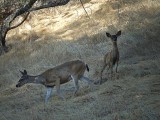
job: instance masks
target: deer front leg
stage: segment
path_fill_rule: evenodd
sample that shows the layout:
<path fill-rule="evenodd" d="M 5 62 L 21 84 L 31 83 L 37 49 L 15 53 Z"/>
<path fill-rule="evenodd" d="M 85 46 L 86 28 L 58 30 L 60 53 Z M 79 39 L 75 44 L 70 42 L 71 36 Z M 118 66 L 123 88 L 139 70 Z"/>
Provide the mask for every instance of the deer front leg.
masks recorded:
<path fill-rule="evenodd" d="M 50 96 L 53 88 L 51 87 L 47 87 L 47 91 L 45 99 L 45 103 L 47 103 Z"/>
<path fill-rule="evenodd" d="M 71 77 L 74 83 L 75 89 L 74 96 L 76 94 L 79 89 L 78 80 L 76 76 L 72 76 L 71 74 Z"/>
<path fill-rule="evenodd" d="M 55 84 L 56 86 L 57 95 L 63 100 L 65 99 L 62 94 L 60 88 L 60 79 L 58 77 Z"/>
<path fill-rule="evenodd" d="M 117 68 L 118 70 L 118 62 L 120 61 L 117 61 L 116 66 L 116 79 L 119 78 L 118 72 Z"/>
<path fill-rule="evenodd" d="M 120 61 L 117 61 L 116 64 L 116 74 L 118 71 L 118 62 Z"/>

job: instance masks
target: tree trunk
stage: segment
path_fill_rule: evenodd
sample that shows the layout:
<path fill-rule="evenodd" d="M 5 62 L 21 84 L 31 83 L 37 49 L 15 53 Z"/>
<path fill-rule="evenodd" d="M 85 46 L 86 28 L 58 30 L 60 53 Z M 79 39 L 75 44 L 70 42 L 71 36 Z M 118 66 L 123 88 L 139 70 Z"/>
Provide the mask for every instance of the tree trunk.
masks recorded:
<path fill-rule="evenodd" d="M 7 52 L 8 50 L 7 46 L 6 45 L 6 36 L 9 30 L 13 29 L 19 26 L 26 20 L 28 16 L 31 11 L 34 11 L 46 8 L 65 5 L 71 0 L 46 0 L 48 1 L 44 0 L 39 6 L 34 6 L 35 3 L 39 1 L 40 0 L 29 0 L 29 2 L 24 5 L 24 6 L 19 9 L 18 9 L 11 14 L 5 19 L 4 19 L 0 28 L 0 38 L 2 51 Z M 27 13 L 23 20 L 21 22 L 14 26 L 11 26 L 12 22 L 16 19 L 15 18 L 23 14 L 24 14 Z M 83 5 L 83 4 L 81 0 L 80 1 L 88 17 L 90 18 L 88 14 Z"/>
<path fill-rule="evenodd" d="M 3 24 L 1 27 L 0 34 L 0 40 L 2 44 L 1 48 L 2 46 L 1 51 L 2 52 L 7 52 L 8 50 L 6 46 L 6 40 L 5 42 L 6 36 L 8 31 L 7 28 L 3 28 Z"/>
<path fill-rule="evenodd" d="M 17 27 L 23 23 L 27 18 L 29 14 L 29 12 L 42 9 L 52 7 L 65 5 L 71 0 L 57 0 L 43 1 L 48 3 L 44 3 L 37 7 L 33 7 L 32 9 L 32 6 L 35 5 L 33 4 L 39 0 L 31 0 L 22 7 L 11 14 L 4 20 L 3 20 L 0 30 L 0 39 L 2 47 L 2 50 L 6 51 L 5 52 L 9 50 L 7 50 L 6 41 L 6 36 L 9 30 L 13 29 Z M 19 23 L 17 24 L 19 25 L 16 25 L 12 27 L 11 28 L 11 24 L 15 19 L 15 18 L 23 14 L 26 14 L 24 13 L 28 13 L 24 19 L 24 20 Z"/>
<path fill-rule="evenodd" d="M 7 52 L 6 41 L 6 36 L 9 30 L 13 29 L 14 27 L 15 29 L 15 26 L 12 27 L 11 28 L 11 24 L 15 19 L 15 18 L 27 12 L 33 5 L 37 0 L 30 0 L 29 3 L 28 3 L 22 7 L 11 14 L 4 20 L 3 21 L 1 27 L 0 34 L 0 38 L 2 46 L 2 51 L 3 49 L 6 53 Z M 17 27 L 23 23 L 25 21 L 20 22 L 17 26 L 16 24 L 16 26 Z M 28 14 L 27 15 L 28 17 Z"/>

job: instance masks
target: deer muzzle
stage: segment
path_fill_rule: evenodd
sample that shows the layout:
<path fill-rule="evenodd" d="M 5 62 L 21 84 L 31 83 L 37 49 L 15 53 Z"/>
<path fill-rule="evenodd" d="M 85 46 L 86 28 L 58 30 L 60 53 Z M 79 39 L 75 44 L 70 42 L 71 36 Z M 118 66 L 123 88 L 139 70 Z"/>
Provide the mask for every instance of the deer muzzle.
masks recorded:
<path fill-rule="evenodd" d="M 17 83 L 16 87 L 20 87 L 19 83 L 18 85 Z"/>

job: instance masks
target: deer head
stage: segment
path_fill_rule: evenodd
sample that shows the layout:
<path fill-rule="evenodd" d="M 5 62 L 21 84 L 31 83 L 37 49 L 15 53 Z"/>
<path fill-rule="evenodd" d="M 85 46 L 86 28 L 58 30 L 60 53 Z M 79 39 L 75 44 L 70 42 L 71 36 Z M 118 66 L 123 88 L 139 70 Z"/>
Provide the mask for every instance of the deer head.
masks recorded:
<path fill-rule="evenodd" d="M 106 32 L 106 36 L 110 38 L 111 38 L 112 42 L 116 42 L 118 37 L 121 35 L 121 31 L 118 31 L 117 34 L 113 35 L 109 34 L 111 33 Z"/>
<path fill-rule="evenodd" d="M 20 87 L 29 82 L 29 75 L 28 75 L 26 70 L 23 71 L 25 72 L 20 71 L 20 72 L 22 75 L 19 81 L 18 80 L 18 85 L 17 83 L 16 87 Z"/>

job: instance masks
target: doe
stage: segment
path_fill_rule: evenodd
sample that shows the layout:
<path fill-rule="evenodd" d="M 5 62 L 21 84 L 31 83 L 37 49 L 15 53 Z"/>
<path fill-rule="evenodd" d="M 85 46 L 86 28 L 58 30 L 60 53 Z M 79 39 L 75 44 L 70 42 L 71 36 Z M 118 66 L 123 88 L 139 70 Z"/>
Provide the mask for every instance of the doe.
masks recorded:
<path fill-rule="evenodd" d="M 47 90 L 46 96 L 45 98 L 45 102 L 46 104 L 51 94 L 53 87 L 56 86 L 57 95 L 61 98 L 64 99 L 64 98 L 61 93 L 60 88 L 60 84 L 62 84 L 68 82 L 72 79 L 74 81 L 75 89 L 75 93 L 74 91 L 75 95 L 79 88 L 78 81 L 79 80 L 83 80 L 88 82 L 89 84 L 93 82 L 86 77 L 84 77 L 84 73 L 86 69 L 89 71 L 89 68 L 87 64 L 82 61 L 78 60 L 73 60 L 75 61 L 70 61 L 57 66 L 53 68 L 47 70 L 39 75 L 35 76 L 28 75 L 26 70 L 23 71 L 25 72 L 20 71 L 22 75 L 22 76 L 18 82 L 18 85 L 17 83 L 16 87 L 20 87 L 24 85 L 25 84 L 30 83 L 41 84 L 45 86 L 46 86 Z"/>

